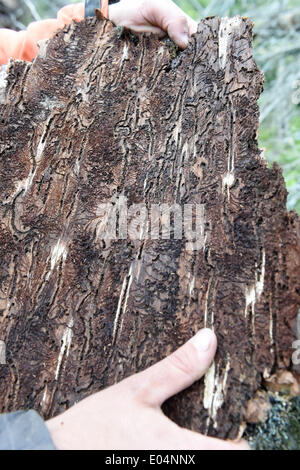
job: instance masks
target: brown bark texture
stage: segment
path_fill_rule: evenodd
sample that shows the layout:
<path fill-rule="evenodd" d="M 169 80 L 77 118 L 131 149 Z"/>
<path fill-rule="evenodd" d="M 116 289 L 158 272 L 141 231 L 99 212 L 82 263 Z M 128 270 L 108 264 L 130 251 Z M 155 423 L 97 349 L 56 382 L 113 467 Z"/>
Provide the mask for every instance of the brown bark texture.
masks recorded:
<path fill-rule="evenodd" d="M 13 60 L 2 73 L 1 110 L 0 208 L 1 212 L 0 245 L 0 339 L 6 344 L 6 364 L 0 365 L 0 412 L 34 408 L 45 418 L 57 415 L 81 399 L 155 363 L 179 347 L 201 327 L 213 328 L 218 338 L 218 352 L 206 378 L 164 403 L 164 412 L 181 426 L 223 438 L 233 438 L 238 435 L 248 401 L 260 387 L 262 380 L 277 369 L 291 367 L 295 321 L 300 302 L 300 227 L 298 215 L 286 210 L 286 189 L 279 165 L 269 168 L 257 143 L 259 112 L 257 100 L 262 90 L 263 77 L 252 56 L 252 23 L 249 19 L 237 17 L 232 19 L 209 18 L 201 20 L 188 48 L 179 54 L 168 41 L 118 30 L 106 19 L 89 19 L 66 27 L 40 46 L 40 52 L 32 64 Z M 199 247 L 189 241 L 186 234 L 181 238 L 144 237 L 149 227 L 140 224 L 140 238 L 102 239 L 99 235 L 109 216 L 99 209 L 103 203 L 111 203 L 111 213 L 116 212 L 121 196 L 127 198 L 127 206 L 144 203 L 149 210 L 156 204 L 202 206 L 202 243 Z"/>

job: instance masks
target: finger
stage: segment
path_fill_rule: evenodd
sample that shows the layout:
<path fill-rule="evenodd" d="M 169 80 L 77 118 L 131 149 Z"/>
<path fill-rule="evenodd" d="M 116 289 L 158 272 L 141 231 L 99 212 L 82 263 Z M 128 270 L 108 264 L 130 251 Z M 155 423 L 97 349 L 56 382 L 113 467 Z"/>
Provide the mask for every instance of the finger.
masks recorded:
<path fill-rule="evenodd" d="M 129 378 L 136 397 L 142 402 L 152 406 L 160 406 L 168 398 L 189 386 L 205 374 L 211 363 L 215 354 L 217 343 L 216 335 L 209 329 L 202 329 L 191 339 L 176 351 L 169 356 L 144 371 Z"/>
<path fill-rule="evenodd" d="M 198 28 L 198 23 L 194 20 L 191 17 L 187 16 L 188 25 L 189 29 L 189 33 L 190 37 L 191 35 L 196 33 Z"/>
<path fill-rule="evenodd" d="M 135 32 L 140 33 L 140 32 L 147 33 L 151 33 L 157 35 L 159 36 L 157 37 L 163 37 L 166 35 L 165 31 L 164 31 L 161 29 L 152 25 L 138 25 L 132 24 L 129 29 L 130 29 Z"/>
<path fill-rule="evenodd" d="M 205 436 L 199 433 L 184 429 L 184 435 L 182 441 L 182 445 L 188 449 L 192 450 L 251 450 L 249 444 L 244 440 L 240 440 L 239 442 L 235 442 L 228 440 L 223 440 L 212 437 Z"/>
<path fill-rule="evenodd" d="M 165 29 L 163 28 L 168 34 L 171 40 L 175 42 L 181 49 L 185 49 L 188 45 L 189 41 L 189 31 L 188 22 L 185 16 L 181 16 L 173 19 L 168 20 L 167 24 Z"/>
<path fill-rule="evenodd" d="M 148 2 L 144 2 L 141 4 L 140 11 L 145 20 L 165 31 L 174 42 L 182 49 L 186 48 L 188 44 L 190 35 L 197 30 L 196 22 L 182 11 L 172 0 L 162 0 L 160 1 Z"/>
<path fill-rule="evenodd" d="M 123 3 L 120 2 L 109 6 L 109 19 L 115 24 L 119 26 L 125 26 L 133 31 L 138 32 L 152 33 L 158 35 L 158 37 L 164 37 L 166 33 L 157 25 L 151 23 L 145 20 L 142 16 L 138 14 L 137 10 L 137 6 L 135 2 L 131 2 Z"/>
<path fill-rule="evenodd" d="M 251 449 L 248 443 L 244 440 L 241 441 L 237 443 L 229 440 L 223 440 L 215 438 L 205 436 L 204 441 L 202 439 L 202 446 L 204 443 L 204 449 L 209 450 L 227 450 L 231 451 L 235 450 L 239 451 L 246 450 L 251 450 Z"/>

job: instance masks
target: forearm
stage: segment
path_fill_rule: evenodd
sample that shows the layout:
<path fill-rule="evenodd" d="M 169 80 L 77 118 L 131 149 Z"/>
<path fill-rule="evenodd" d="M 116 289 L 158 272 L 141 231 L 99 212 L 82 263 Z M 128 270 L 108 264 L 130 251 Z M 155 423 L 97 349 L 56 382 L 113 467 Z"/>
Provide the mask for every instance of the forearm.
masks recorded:
<path fill-rule="evenodd" d="M 120 0 L 119 2 L 109 5 L 108 16 L 111 21 L 115 24 L 129 28 L 136 32 L 154 33 L 160 37 L 167 35 L 183 50 L 188 44 L 190 36 L 197 31 L 197 23 L 180 9 L 172 0 Z M 38 41 L 50 38 L 55 31 L 72 22 L 72 20 L 79 21 L 83 20 L 85 8 L 83 3 L 66 6 L 59 11 L 56 19 L 50 19 L 32 23 L 28 26 L 27 30 L 19 32 L 15 32 L 8 30 L 0 29 L 0 65 L 8 62 L 9 58 L 31 61 L 38 52 Z"/>
<path fill-rule="evenodd" d="M 56 19 L 51 19 L 43 20 L 31 23 L 26 30 L 17 32 L 6 29 L 0 29 L 0 65 L 7 63 L 10 58 L 31 61 L 36 55 L 38 51 L 38 41 L 45 39 L 49 39 L 53 33 L 66 24 L 70 24 L 72 20 L 79 21 L 84 18 L 84 3 L 72 4 L 60 9 Z"/>

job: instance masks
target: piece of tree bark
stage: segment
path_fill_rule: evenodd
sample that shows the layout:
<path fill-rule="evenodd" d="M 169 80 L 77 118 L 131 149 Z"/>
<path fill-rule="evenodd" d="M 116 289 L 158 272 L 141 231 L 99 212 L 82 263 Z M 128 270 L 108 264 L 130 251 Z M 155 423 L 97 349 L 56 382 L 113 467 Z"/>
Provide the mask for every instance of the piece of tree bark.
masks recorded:
<path fill-rule="evenodd" d="M 0 338 L 6 345 L 7 364 L 0 366 L 0 411 L 34 408 L 46 418 L 56 415 L 85 397 L 157 362 L 186 341 L 202 326 L 213 328 L 218 336 L 219 347 L 214 363 L 204 379 L 166 402 L 163 410 L 180 425 L 216 436 L 233 438 L 237 436 L 248 401 L 259 388 L 263 379 L 279 368 L 289 368 L 291 364 L 294 323 L 300 303 L 300 226 L 297 214 L 286 212 L 286 191 L 280 167 L 269 168 L 257 145 L 258 114 L 257 100 L 262 90 L 263 78 L 252 57 L 252 24 L 248 19 L 237 17 L 233 19 L 203 19 L 187 50 L 178 54 L 164 41 L 126 31 L 120 32 L 107 20 L 90 19 L 67 27 L 41 46 L 40 53 L 33 63 L 12 62 L 9 67 L 1 108 L 1 218 L 0 247 L 1 291 Z M 127 204 L 142 203 L 148 208 L 154 204 L 198 204 L 204 207 L 203 247 L 191 251 L 186 239 L 101 240 L 99 235 L 104 219 L 100 204 L 111 202 L 117 207 L 120 196 L 127 197 Z"/>

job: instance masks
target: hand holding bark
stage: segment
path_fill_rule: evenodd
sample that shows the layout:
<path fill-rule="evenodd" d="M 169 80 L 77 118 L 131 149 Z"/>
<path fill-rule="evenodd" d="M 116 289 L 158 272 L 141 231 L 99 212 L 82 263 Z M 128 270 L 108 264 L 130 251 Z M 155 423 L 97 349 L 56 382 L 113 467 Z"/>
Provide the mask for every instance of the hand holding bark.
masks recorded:
<path fill-rule="evenodd" d="M 122 0 L 118 3 L 114 4 L 109 7 L 109 17 L 112 22 L 119 26 L 124 26 L 136 32 L 148 32 L 156 34 L 162 37 L 167 34 L 177 45 L 183 49 L 187 47 L 190 35 L 197 31 L 197 23 L 180 9 L 172 0 L 154 0 L 150 1 L 140 0 Z"/>
<path fill-rule="evenodd" d="M 81 401 L 59 416 L 49 420 L 47 424 L 53 440 L 58 449 L 116 449 L 120 450 L 145 449 L 162 449 L 195 450 L 208 449 L 241 450 L 249 449 L 245 442 L 237 443 L 223 441 L 181 428 L 164 415 L 160 407 L 165 400 L 187 387 L 204 375 L 213 360 L 217 344 L 216 337 L 210 329 L 202 329 L 190 340 L 172 354 L 155 365 Z"/>

